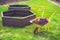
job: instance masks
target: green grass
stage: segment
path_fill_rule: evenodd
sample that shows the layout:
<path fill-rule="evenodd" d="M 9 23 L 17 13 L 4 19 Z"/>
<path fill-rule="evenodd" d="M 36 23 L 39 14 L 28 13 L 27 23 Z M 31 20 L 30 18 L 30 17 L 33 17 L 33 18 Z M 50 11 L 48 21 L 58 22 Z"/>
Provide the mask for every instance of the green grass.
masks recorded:
<path fill-rule="evenodd" d="M 0 40 L 60 40 L 60 7 L 55 5 L 51 3 L 47 0 L 30 0 L 26 2 L 20 2 L 16 4 L 26 4 L 30 6 L 31 7 L 31 11 L 36 14 L 36 17 L 41 17 L 43 8 L 45 8 L 45 12 L 44 17 L 45 17 L 49 18 L 54 11 L 57 10 L 57 12 L 53 17 L 50 24 L 49 23 L 50 29 L 50 31 L 40 32 L 38 34 L 34 35 L 33 33 L 34 29 L 36 26 L 35 24 L 30 24 L 32 25 L 27 26 L 24 28 L 17 28 L 5 26 L 2 25 L 2 20 L 1 13 L 0 16 Z M 5 6 L 0 6 L 0 13 L 3 11 L 9 10 L 8 9 L 8 5 L 3 5 Z M 49 25 L 45 26 L 45 27 L 49 27 L 47 26 Z"/>

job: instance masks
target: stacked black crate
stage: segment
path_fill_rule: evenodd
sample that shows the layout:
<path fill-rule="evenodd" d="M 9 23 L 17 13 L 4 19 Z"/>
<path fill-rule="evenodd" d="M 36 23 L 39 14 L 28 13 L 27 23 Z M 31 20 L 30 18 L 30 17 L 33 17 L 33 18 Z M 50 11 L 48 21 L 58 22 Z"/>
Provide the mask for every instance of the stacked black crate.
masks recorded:
<path fill-rule="evenodd" d="M 30 11 L 30 7 L 27 5 L 9 5 L 9 10 L 17 10 L 26 11 Z"/>
<path fill-rule="evenodd" d="M 2 5 L 9 4 L 10 2 L 10 4 L 16 2 L 26 1 L 28 0 L 0 0 L 0 5 Z"/>
<path fill-rule="evenodd" d="M 9 5 L 9 10 L 4 12 L 3 11 L 3 15 L 2 19 L 3 25 L 11 26 L 18 27 L 23 27 L 32 23 L 28 22 L 36 17 L 35 16 L 31 11 L 30 13 L 30 7 L 27 5 Z"/>

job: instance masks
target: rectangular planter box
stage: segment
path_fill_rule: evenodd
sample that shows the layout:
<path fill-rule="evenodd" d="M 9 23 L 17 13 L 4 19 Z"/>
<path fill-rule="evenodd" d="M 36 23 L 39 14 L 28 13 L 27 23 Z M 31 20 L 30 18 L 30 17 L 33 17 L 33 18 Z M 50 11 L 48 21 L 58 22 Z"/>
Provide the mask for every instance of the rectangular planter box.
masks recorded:
<path fill-rule="evenodd" d="M 59 2 L 60 2 L 60 0 L 55 0 Z"/>
<path fill-rule="evenodd" d="M 27 5 L 9 5 L 9 10 L 17 10 L 28 11 L 30 10 L 30 7 Z"/>
<path fill-rule="evenodd" d="M 26 11 L 13 10 L 11 10 L 9 11 L 3 12 L 2 21 L 3 25 L 6 26 L 10 26 L 19 27 L 23 27 L 32 23 L 29 22 L 30 20 L 35 18 L 35 16 L 32 12 Z"/>
<path fill-rule="evenodd" d="M 10 3 L 16 2 L 27 1 L 25 0 L 0 0 L 0 5 L 2 5 Z"/>

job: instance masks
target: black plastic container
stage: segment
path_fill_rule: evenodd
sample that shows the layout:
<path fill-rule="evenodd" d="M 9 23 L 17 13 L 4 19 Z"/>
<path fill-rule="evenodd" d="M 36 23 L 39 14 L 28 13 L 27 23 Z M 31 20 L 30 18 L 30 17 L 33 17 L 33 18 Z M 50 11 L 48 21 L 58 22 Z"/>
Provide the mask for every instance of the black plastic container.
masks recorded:
<path fill-rule="evenodd" d="M 28 22 L 36 17 L 35 16 L 32 12 L 28 11 L 23 11 L 15 10 L 11 10 L 9 11 L 3 12 L 2 16 L 3 14 L 2 19 L 2 24 L 5 26 L 10 26 L 19 27 L 23 27 L 32 23 Z"/>
<path fill-rule="evenodd" d="M 30 7 L 27 5 L 9 5 L 9 10 L 17 10 L 28 11 L 30 10 Z"/>

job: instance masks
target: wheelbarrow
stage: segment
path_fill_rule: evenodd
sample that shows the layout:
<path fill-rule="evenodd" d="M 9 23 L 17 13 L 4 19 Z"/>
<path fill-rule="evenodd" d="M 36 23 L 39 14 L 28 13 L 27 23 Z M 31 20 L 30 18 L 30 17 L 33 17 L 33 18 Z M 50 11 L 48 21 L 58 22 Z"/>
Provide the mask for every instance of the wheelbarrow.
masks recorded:
<path fill-rule="evenodd" d="M 30 23 L 36 24 L 36 28 L 34 30 L 34 34 L 37 34 L 38 32 L 38 28 L 40 28 L 45 27 L 43 26 L 51 22 L 51 19 L 56 12 L 56 11 L 48 18 L 43 17 L 43 16 L 40 18 L 41 17 L 30 20 Z M 48 30 L 50 30 L 50 27 L 48 25 Z M 44 14 L 43 12 L 42 16 L 43 15 Z"/>

